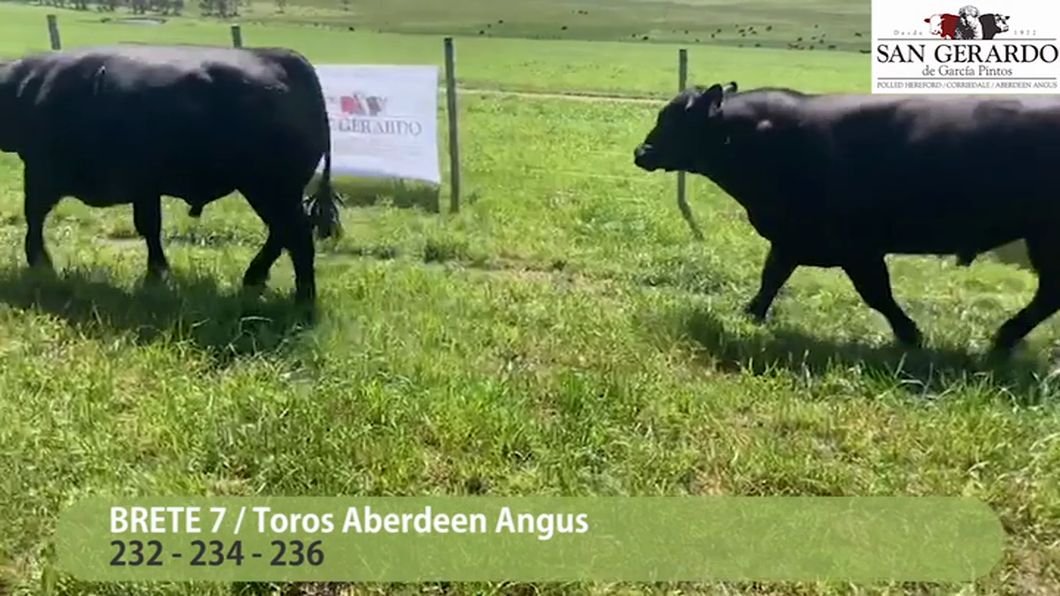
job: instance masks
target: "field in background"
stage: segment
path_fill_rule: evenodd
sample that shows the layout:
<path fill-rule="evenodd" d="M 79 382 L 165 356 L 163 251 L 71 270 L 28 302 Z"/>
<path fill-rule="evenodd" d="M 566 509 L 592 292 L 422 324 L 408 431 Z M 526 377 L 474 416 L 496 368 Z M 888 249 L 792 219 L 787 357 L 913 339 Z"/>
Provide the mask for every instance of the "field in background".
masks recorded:
<path fill-rule="evenodd" d="M 814 0 L 804 3 L 770 0 L 740 3 L 717 0 L 537 0 L 533 2 L 464 1 L 457 3 L 425 3 L 420 0 L 400 0 L 384 3 L 366 0 L 348 2 L 349 10 L 341 10 L 342 0 L 305 0 L 277 15 L 275 4 L 256 2 L 239 10 L 248 18 L 352 25 L 372 30 L 405 33 L 445 33 L 473 36 L 653 42 L 708 43 L 748 47 L 786 47 L 789 43 L 816 50 L 847 50 L 868 49 L 869 12 L 867 3 L 838 0 Z"/>
<path fill-rule="evenodd" d="M 429 2 L 422 0 L 328 0 L 268 1 L 238 2 L 238 20 L 276 23 L 319 25 L 370 32 L 455 35 L 494 38 L 564 39 L 573 40 L 659 42 L 694 44 L 722 44 L 737 47 L 788 47 L 789 43 L 806 51 L 867 51 L 869 46 L 869 3 L 840 0 L 813 0 L 797 3 L 780 0 L 757 0 L 753 2 L 727 2 L 720 0 L 538 0 L 520 3 L 512 0 L 461 0 L 457 2 Z M 185 15 L 200 16 L 197 1 L 186 0 Z M 104 13 L 103 18 L 117 15 Z"/>
<path fill-rule="evenodd" d="M 549 41 L 523 39 L 484 39 L 472 37 L 457 39 L 458 82 L 465 87 L 559 93 L 582 92 L 661 98 L 671 96 L 677 84 L 677 45 L 611 42 Z M 823 90 L 869 88 L 869 57 L 858 53 L 832 52 L 822 56 L 809 52 L 772 49 L 742 50 L 738 48 L 705 45 L 689 47 L 690 81 L 736 80 L 751 87 L 786 79 L 791 84 Z M 249 45 L 287 45 L 301 50 L 316 63 L 443 64 L 441 35 L 400 35 L 307 26 L 269 26 L 245 22 L 242 26 L 244 42 Z M 231 44 L 228 22 L 216 20 L 173 19 L 158 27 L 100 21 L 113 15 L 67 10 L 57 11 L 64 46 L 106 43 L 159 41 L 204 44 Z M 14 54 L 30 49 L 49 49 L 44 19 L 47 10 L 14 4 L 3 4 L 3 18 L 0 22 L 0 54 Z"/>
<path fill-rule="evenodd" d="M 50 550 L 56 512 L 81 494 L 318 494 L 822 495 L 950 494 L 982 497 L 998 510 L 1012 539 L 1003 567 L 974 586 L 893 586 L 870 590 L 842 586 L 576 585 L 535 587 L 544 593 L 849 594 L 1054 594 L 1060 591 L 1060 420 L 1050 346 L 1059 338 L 1055 320 L 1039 328 L 1013 364 L 993 371 L 975 360 L 997 326 L 1030 298 L 1035 278 L 1019 269 L 984 259 L 965 270 L 934 258 L 891 258 L 896 296 L 926 332 L 928 349 L 907 354 L 890 347 L 891 331 L 836 271 L 797 271 L 763 328 L 745 321 L 739 310 L 754 292 L 765 247 L 734 202 L 705 180 L 690 178 L 690 200 L 708 239 L 695 244 L 675 205 L 673 176 L 643 174 L 632 166 L 632 149 L 652 124 L 656 105 L 467 93 L 459 98 L 467 201 L 459 216 L 430 214 L 420 194 L 364 182 L 346 182 L 359 203 L 344 212 L 349 235 L 320 249 L 318 268 L 323 318 L 314 328 L 303 328 L 288 314 L 292 275 L 286 255 L 275 267 L 270 292 L 256 304 L 235 297 L 243 270 L 264 239 L 263 226 L 239 197 L 212 204 L 197 222 L 179 201 L 166 201 L 164 243 L 178 278 L 171 290 L 138 288 L 147 257 L 127 207 L 95 211 L 68 199 L 48 219 L 46 239 L 63 277 L 50 281 L 23 272 L 20 162 L 0 155 L 0 332 L 0 593 L 228 594 L 229 586 L 87 585 L 57 574 Z M 456 39 L 463 87 L 664 97 L 674 88 L 676 45 L 498 39 L 475 36 Z M 813 90 L 866 90 L 869 58 L 858 53 L 755 49 L 702 45 L 690 48 L 692 81 L 787 85 Z M 317 62 L 441 63 L 441 38 L 303 26 L 247 24 L 243 35 L 247 45 L 291 45 Z M 227 24 L 179 18 L 155 27 L 100 22 L 99 14 L 57 10 L 65 46 L 122 41 L 229 42 Z M 46 48 L 45 9 L 0 4 L 0 55 Z M 533 593 L 531 586 L 356 586 L 354 593 Z M 796 27 L 812 28 L 813 13 L 792 9 Z M 465 3 L 477 15 L 509 3 Z M 742 11 L 775 14 L 766 3 L 748 3 Z"/>

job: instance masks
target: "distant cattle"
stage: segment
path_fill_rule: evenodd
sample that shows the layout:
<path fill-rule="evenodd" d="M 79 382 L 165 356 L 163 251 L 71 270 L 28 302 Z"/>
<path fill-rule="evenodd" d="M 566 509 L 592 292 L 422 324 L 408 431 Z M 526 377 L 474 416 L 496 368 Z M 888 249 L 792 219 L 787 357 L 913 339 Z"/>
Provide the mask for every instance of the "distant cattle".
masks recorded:
<path fill-rule="evenodd" d="M 30 266 L 52 267 L 42 234 L 47 215 L 68 195 L 96 208 L 132 203 L 135 227 L 147 245 L 147 278 L 164 278 L 170 269 L 161 244 L 161 194 L 183 199 L 197 218 L 208 203 L 239 190 L 268 228 L 268 238 L 243 275 L 244 286 L 259 286 L 267 280 L 270 268 L 286 248 L 294 265 L 297 301 L 310 304 L 316 297 L 313 232 L 324 238 L 341 233 L 336 197 L 331 186 L 330 126 L 323 91 L 312 64 L 293 50 L 182 46 L 123 45 L 31 54 L 0 65 L 0 150 L 19 154 L 24 164 L 25 257 Z M 323 157 L 324 165 L 319 187 L 304 206 L 303 193 Z"/>
<path fill-rule="evenodd" d="M 708 177 L 746 209 L 753 228 L 770 243 L 758 291 L 744 308 L 755 320 L 763 321 L 778 292 L 798 266 L 842 267 L 865 303 L 886 317 L 898 341 L 910 346 L 921 345 L 921 331 L 893 298 L 885 255 L 892 254 L 958 255 L 961 260 L 1021 239 L 1026 243 L 1029 260 L 1038 276 L 1038 289 L 1028 305 L 1001 325 L 994 336 L 992 353 L 1004 356 L 1030 332 L 1060 309 L 1060 210 L 1055 181 L 1060 145 L 1051 141 L 1060 137 L 1060 96 L 1003 96 L 808 94 L 788 89 L 767 88 L 740 92 L 734 83 L 685 90 L 660 110 L 654 126 L 634 152 L 634 164 L 645 170 L 683 171 Z M 946 171 L 977 172 L 973 182 L 954 191 L 952 177 L 937 175 Z"/>

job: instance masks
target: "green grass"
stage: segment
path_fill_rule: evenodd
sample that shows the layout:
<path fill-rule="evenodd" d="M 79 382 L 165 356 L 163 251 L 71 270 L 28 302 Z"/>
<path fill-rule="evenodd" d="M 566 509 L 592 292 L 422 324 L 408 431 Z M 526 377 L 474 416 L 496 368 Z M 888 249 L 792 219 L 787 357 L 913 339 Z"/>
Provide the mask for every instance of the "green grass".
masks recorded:
<path fill-rule="evenodd" d="M 946 259 L 891 258 L 896 296 L 927 334 L 927 349 L 906 354 L 894 348 L 884 319 L 863 305 L 840 272 L 808 269 L 797 271 L 765 327 L 752 325 L 738 311 L 755 290 L 766 243 L 754 234 L 737 204 L 708 182 L 690 177 L 690 200 L 708 239 L 695 244 L 674 203 L 674 178 L 635 170 L 630 152 L 654 120 L 654 105 L 466 93 L 460 99 L 466 201 L 459 215 L 432 215 L 398 192 L 344 211 L 348 236 L 320 249 L 318 269 L 322 318 L 315 327 L 302 326 L 290 311 L 291 267 L 285 256 L 275 267 L 270 290 L 258 303 L 236 297 L 242 272 L 264 239 L 264 227 L 240 198 L 214 203 L 197 222 L 177 200 L 165 203 L 165 245 L 177 275 L 173 289 L 139 289 L 147 257 L 128 208 L 92 209 L 68 199 L 49 218 L 46 237 L 61 274 L 57 280 L 28 275 L 22 265 L 21 169 L 14 155 L 0 161 L 0 325 L 0 593 L 111 594 L 229 594 L 230 585 L 88 585 L 61 575 L 51 554 L 59 508 L 84 494 L 386 495 L 459 494 L 674 495 L 973 495 L 992 504 L 1010 536 L 1005 561 L 993 574 L 971 586 L 716 585 L 356 586 L 353 593 L 670 594 L 1054 594 L 1060 591 L 1060 421 L 1050 351 L 1059 334 L 1054 321 L 1040 327 L 1011 365 L 990 369 L 976 359 L 997 326 L 1029 299 L 1035 280 L 1028 272 L 985 258 L 962 270 Z M 458 46 L 462 84 L 503 89 L 666 95 L 673 86 L 674 45 L 460 38 Z M 693 80 L 783 85 L 822 90 L 866 90 L 869 70 L 865 56 L 703 46 L 691 50 Z M 248 45 L 293 45 L 317 61 L 439 63 L 440 38 L 259 25 L 245 30 Z M 66 46 L 118 40 L 227 41 L 226 25 L 180 20 L 155 28 L 99 23 L 97 16 L 60 11 Z M 9 55 L 46 45 L 42 9 L 0 5 L 0 50 Z M 350 192 L 380 185 L 346 183 Z"/>

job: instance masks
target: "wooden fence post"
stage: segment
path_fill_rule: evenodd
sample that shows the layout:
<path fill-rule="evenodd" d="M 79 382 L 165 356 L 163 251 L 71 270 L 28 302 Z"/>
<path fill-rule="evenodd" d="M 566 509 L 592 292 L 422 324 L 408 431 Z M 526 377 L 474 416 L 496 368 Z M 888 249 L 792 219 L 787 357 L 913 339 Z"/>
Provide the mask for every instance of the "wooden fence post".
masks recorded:
<path fill-rule="evenodd" d="M 237 24 L 233 24 L 231 27 L 231 35 L 233 47 L 238 48 L 243 48 L 243 42 L 241 32 L 241 27 Z"/>
<path fill-rule="evenodd" d="M 684 218 L 691 229 L 693 235 L 696 240 L 702 240 L 703 236 L 701 231 L 696 223 L 690 208 L 687 202 L 687 189 L 686 174 L 683 170 L 677 173 L 677 202 Z M 688 65 L 687 49 L 681 47 L 678 54 L 678 93 L 683 91 L 687 88 Z"/>
<path fill-rule="evenodd" d="M 455 54 L 452 37 L 445 37 L 444 42 L 446 89 L 450 167 L 450 212 L 455 213 L 459 211 L 460 201 L 461 181 L 459 141 L 458 128 L 457 94 L 455 72 Z"/>
<path fill-rule="evenodd" d="M 57 51 L 61 50 L 61 41 L 56 14 L 48 14 L 46 17 L 51 48 L 53 51 Z"/>

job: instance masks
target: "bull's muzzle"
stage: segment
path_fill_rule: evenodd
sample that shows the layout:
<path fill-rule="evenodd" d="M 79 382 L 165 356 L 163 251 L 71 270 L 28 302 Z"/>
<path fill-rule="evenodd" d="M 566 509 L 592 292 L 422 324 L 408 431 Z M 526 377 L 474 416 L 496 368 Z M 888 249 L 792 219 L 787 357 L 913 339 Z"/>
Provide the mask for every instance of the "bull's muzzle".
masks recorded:
<path fill-rule="evenodd" d="M 638 167 L 647 171 L 652 171 L 657 170 L 659 166 L 655 158 L 651 145 L 641 144 L 634 151 L 634 164 Z"/>

